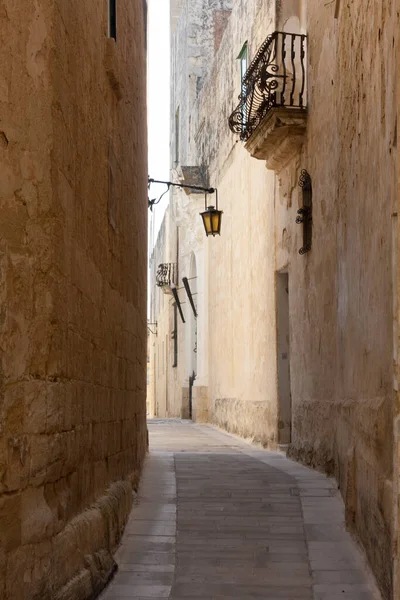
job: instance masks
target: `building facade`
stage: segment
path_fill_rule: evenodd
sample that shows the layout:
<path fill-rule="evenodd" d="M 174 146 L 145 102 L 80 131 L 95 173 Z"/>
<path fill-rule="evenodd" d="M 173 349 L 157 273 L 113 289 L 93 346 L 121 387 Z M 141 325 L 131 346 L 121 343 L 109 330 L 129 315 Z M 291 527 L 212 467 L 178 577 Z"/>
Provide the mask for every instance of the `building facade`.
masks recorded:
<path fill-rule="evenodd" d="M 205 197 L 203 193 L 189 189 L 170 188 L 170 204 L 163 221 L 150 261 L 151 306 L 150 311 L 150 322 L 157 322 L 157 336 L 150 334 L 150 360 L 154 366 L 149 395 L 150 414 L 162 417 L 194 417 L 201 422 L 208 419 L 208 258 L 208 252 L 203 225 L 199 214 L 205 208 Z M 171 3 L 172 58 L 171 67 L 171 177 L 174 182 L 190 186 L 213 187 L 207 169 L 195 164 L 189 131 L 195 132 L 192 125 L 195 118 L 192 111 L 222 37 L 232 6 L 232 0 L 200 0 L 190 3 L 174 0 Z M 183 284 L 184 277 L 188 283 L 194 306 L 190 302 Z M 172 293 L 171 284 L 177 288 L 179 308 Z M 207 197 L 211 204 L 213 196 Z"/>
<path fill-rule="evenodd" d="M 0 78 L 1 239 L 0 244 L 1 278 L 0 514 L 0 597 L 6 600 L 56 600 L 93 598 L 105 584 L 114 568 L 112 556 L 129 513 L 146 448 L 145 396 L 146 382 L 146 175 L 145 2 L 85 1 L 22 0 L 18 3 L 5 1 L 0 6 L 2 72 Z"/>
<path fill-rule="evenodd" d="M 179 229 L 178 260 L 184 263 L 175 282 L 186 314 L 191 316 L 181 277 L 191 277 L 191 260 L 202 266 L 196 272 L 196 293 L 203 297 L 197 311 L 197 363 L 194 383 L 189 381 L 192 370 L 187 349 L 193 334 L 189 323 L 180 323 L 183 368 L 171 401 L 176 407 L 174 415 L 187 415 L 189 385 L 192 414 L 272 448 L 286 446 L 290 456 L 335 476 L 345 501 L 348 526 L 359 536 L 386 599 L 399 597 L 398 529 L 398 211 L 399 189 L 398 133 L 398 1 L 390 0 L 372 4 L 365 0 L 349 3 L 338 0 L 322 5 L 314 0 L 206 2 L 182 2 L 172 41 L 171 178 L 180 182 L 200 181 L 217 188 L 223 213 L 222 236 L 207 239 L 194 221 L 202 208 L 196 197 L 179 191 L 171 197 L 169 218 Z"/>

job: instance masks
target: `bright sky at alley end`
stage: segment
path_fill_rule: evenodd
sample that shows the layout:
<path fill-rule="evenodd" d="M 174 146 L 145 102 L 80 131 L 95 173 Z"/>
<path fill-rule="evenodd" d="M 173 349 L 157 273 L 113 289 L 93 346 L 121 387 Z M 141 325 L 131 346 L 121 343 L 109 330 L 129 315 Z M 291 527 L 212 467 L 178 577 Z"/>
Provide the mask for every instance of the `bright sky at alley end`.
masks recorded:
<path fill-rule="evenodd" d="M 148 0 L 148 112 L 149 174 L 152 178 L 162 180 L 169 180 L 169 139 L 170 117 L 170 0 Z M 149 243 L 154 244 L 168 200 L 168 193 L 161 203 L 153 208 L 153 213 L 149 212 Z M 151 198 L 158 197 L 165 191 L 166 187 L 153 185 L 150 192 Z"/>

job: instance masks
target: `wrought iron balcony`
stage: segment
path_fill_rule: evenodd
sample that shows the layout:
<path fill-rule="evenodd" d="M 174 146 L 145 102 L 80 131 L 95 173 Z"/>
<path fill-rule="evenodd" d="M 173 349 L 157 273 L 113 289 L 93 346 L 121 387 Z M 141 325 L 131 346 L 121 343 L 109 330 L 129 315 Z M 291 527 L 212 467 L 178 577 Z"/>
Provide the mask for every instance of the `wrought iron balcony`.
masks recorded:
<path fill-rule="evenodd" d="M 229 126 L 232 132 L 239 134 L 242 141 L 247 141 L 260 125 L 272 108 L 284 107 L 288 109 L 306 109 L 306 71 L 305 67 L 306 47 L 306 36 L 301 34 L 294 34 L 277 31 L 268 36 L 250 65 L 243 78 L 239 104 L 229 118 Z"/>
<path fill-rule="evenodd" d="M 172 283 L 175 283 L 175 279 L 177 274 L 176 271 L 176 263 L 160 263 L 158 267 L 156 275 L 156 283 L 158 287 L 165 288 L 169 288 Z"/>

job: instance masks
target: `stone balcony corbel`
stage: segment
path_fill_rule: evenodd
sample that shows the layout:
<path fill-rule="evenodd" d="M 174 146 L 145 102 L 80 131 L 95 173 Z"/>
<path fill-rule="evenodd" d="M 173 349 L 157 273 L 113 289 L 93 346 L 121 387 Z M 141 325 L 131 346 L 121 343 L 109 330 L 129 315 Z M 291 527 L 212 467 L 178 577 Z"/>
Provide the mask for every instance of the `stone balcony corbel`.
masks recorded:
<path fill-rule="evenodd" d="M 278 172 L 287 165 L 294 156 L 300 152 L 305 136 L 307 117 L 307 111 L 303 109 L 281 107 L 271 108 L 257 128 L 246 142 L 245 147 L 251 156 L 260 160 L 265 160 L 267 168 Z"/>

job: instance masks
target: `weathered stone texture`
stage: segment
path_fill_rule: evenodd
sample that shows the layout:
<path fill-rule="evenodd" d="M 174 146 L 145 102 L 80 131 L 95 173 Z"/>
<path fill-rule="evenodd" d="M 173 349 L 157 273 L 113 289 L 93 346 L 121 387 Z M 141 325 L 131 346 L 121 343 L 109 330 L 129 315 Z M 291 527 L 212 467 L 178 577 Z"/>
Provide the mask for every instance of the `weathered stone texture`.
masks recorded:
<path fill-rule="evenodd" d="M 112 568 L 111 550 L 115 547 L 127 518 L 146 447 L 145 403 L 146 333 L 146 169 L 144 13 L 142 3 L 118 2 L 118 42 L 107 38 L 107 3 L 49 1 L 0 2 L 1 43 L 0 108 L 1 223 L 0 260 L 1 272 L 0 483 L 0 597 L 9 600 L 87 598 L 96 590 Z"/>
<path fill-rule="evenodd" d="M 229 18 L 232 10 L 224 10 L 216 10 L 214 13 L 214 51 L 216 52 L 218 49 L 227 24 Z"/>
<path fill-rule="evenodd" d="M 393 335 L 396 323 L 396 279 L 392 277 L 398 266 L 397 228 L 396 69 L 396 42 L 398 18 L 393 1 L 340 3 L 339 19 L 335 19 L 335 3 L 306 2 L 236 2 L 219 48 L 191 114 L 190 137 L 192 164 L 208 166 L 211 184 L 218 187 L 221 207 L 224 211 L 223 236 L 209 246 L 209 293 L 210 333 L 210 419 L 244 436 L 263 430 L 262 443 L 273 443 L 277 424 L 276 369 L 275 272 L 289 271 L 292 434 L 291 456 L 335 475 L 346 503 L 348 523 L 361 538 L 386 598 L 392 598 L 393 508 L 397 503 L 393 490 L 393 420 L 396 409 L 393 381 Z M 236 57 L 244 41 L 248 40 L 250 60 L 268 34 L 287 25 L 308 34 L 308 114 L 306 136 L 302 152 L 276 175 L 261 172 L 262 163 L 247 159 L 242 147 L 228 130 L 227 122 L 240 90 Z M 313 249 L 301 257 L 302 231 L 294 222 L 302 201 L 298 181 L 302 167 L 311 174 L 313 190 Z M 265 400 L 265 415 L 251 409 L 253 402 Z"/>
<path fill-rule="evenodd" d="M 152 288 L 151 321 L 157 321 L 158 337 L 150 335 L 150 356 L 152 377 L 148 393 L 150 413 L 158 416 L 185 417 L 190 416 L 189 401 L 189 377 L 196 371 L 196 378 L 193 390 L 193 417 L 203 420 L 208 411 L 207 379 L 208 369 L 208 359 L 206 350 L 208 319 L 207 295 L 203 283 L 207 275 L 206 269 L 207 257 L 204 241 L 204 230 L 199 214 L 204 208 L 204 195 L 174 188 L 171 192 L 169 208 L 166 213 L 152 254 L 150 279 Z M 171 180 L 184 184 L 204 186 L 209 184 L 207 170 L 191 163 L 190 140 L 195 131 L 192 125 L 192 110 L 203 84 L 204 79 L 224 30 L 232 5 L 232 0 L 176 0 L 171 3 L 172 38 L 171 77 L 172 81 L 171 100 L 171 164 L 174 169 Z M 174 367 L 174 332 L 173 298 L 170 294 L 165 294 L 154 284 L 158 263 L 176 262 L 179 277 L 176 283 L 178 288 L 182 286 L 182 277 L 189 277 L 199 315 L 195 321 L 189 302 L 182 306 L 186 324 L 177 316 L 178 359 Z M 182 289 L 178 294 L 184 302 L 185 293 Z"/>
<path fill-rule="evenodd" d="M 172 41 L 172 60 L 171 77 L 173 81 L 171 99 L 171 140 L 175 141 L 176 113 L 179 107 L 179 153 L 178 164 L 172 155 L 172 166 L 200 166 L 190 161 L 190 139 L 195 131 L 192 121 L 195 116 L 191 113 L 206 76 L 222 33 L 226 26 L 226 18 L 233 4 L 233 0 L 187 0 L 179 6 L 180 11 Z"/>
<path fill-rule="evenodd" d="M 277 402 L 275 365 L 274 248 L 273 206 L 274 178 L 261 162 L 252 160 L 241 144 L 237 144 L 227 126 L 228 117 L 240 91 L 240 66 L 237 57 L 244 43 L 248 42 L 250 56 L 254 54 L 265 38 L 274 21 L 275 16 L 273 2 L 234 2 L 221 42 L 209 69 L 202 88 L 191 111 L 191 128 L 188 132 L 191 163 L 208 169 L 210 184 L 218 188 L 220 208 L 224 211 L 221 237 L 203 241 L 208 264 L 206 270 L 208 293 L 208 371 L 209 399 L 207 410 L 209 420 L 231 431 L 270 446 L 276 445 Z"/>
<path fill-rule="evenodd" d="M 313 249 L 309 255 L 300 258 L 292 248 L 292 287 L 291 308 L 293 319 L 292 336 L 292 373 L 307 373 L 306 377 L 293 377 L 293 435 L 292 455 L 336 474 L 347 508 L 347 520 L 360 536 L 386 597 L 390 598 L 392 593 L 393 419 L 394 401 L 393 378 L 393 296 L 392 261 L 397 252 L 392 235 L 393 213 L 397 212 L 396 185 L 396 151 L 395 56 L 393 49 L 396 22 L 392 2 L 373 3 L 362 2 L 342 3 L 338 22 L 333 19 L 333 10 L 324 13 L 317 3 L 310 3 L 308 13 L 310 110 L 307 133 L 300 166 L 310 171 L 313 183 Z M 293 222 L 298 203 L 293 195 L 293 207 L 288 220 Z"/>

